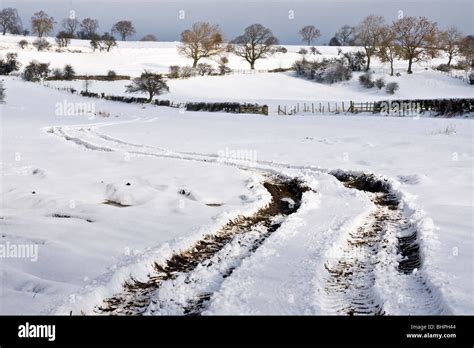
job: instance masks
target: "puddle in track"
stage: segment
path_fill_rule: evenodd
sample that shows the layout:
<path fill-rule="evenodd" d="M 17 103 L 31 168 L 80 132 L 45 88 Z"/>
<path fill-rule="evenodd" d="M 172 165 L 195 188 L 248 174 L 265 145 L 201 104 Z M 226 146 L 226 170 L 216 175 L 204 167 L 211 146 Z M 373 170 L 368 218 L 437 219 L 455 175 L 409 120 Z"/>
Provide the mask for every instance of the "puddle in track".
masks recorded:
<path fill-rule="evenodd" d="M 115 201 L 111 200 L 107 200 L 102 203 L 102 204 L 109 205 L 115 207 L 121 208 L 130 207 L 131 205 L 122 204 L 122 203 Z"/>

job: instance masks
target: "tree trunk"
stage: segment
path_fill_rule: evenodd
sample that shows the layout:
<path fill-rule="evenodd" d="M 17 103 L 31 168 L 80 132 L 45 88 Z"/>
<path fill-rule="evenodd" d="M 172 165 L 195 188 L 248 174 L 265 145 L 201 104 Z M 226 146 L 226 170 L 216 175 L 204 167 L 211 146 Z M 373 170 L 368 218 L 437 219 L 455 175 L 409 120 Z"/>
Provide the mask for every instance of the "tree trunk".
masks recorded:
<path fill-rule="evenodd" d="M 151 103 L 152 99 L 154 95 L 154 93 L 150 91 L 149 93 L 149 97 L 147 102 L 150 103 Z"/>
<path fill-rule="evenodd" d="M 449 67 L 451 63 L 452 59 L 452 54 L 449 54 L 449 59 L 447 65 Z"/>
<path fill-rule="evenodd" d="M 251 70 L 255 70 L 254 63 L 255 65 L 255 61 L 252 61 L 250 62 Z"/>
<path fill-rule="evenodd" d="M 411 59 L 410 57 L 409 62 L 407 73 L 409 74 L 412 74 L 413 73 L 412 70 L 412 58 Z"/>
<path fill-rule="evenodd" d="M 194 58 L 193 62 L 193 66 L 191 67 L 196 68 L 197 67 L 198 59 L 199 58 Z"/>
<path fill-rule="evenodd" d="M 390 76 L 393 76 L 394 74 L 393 61 L 391 61 L 390 64 L 391 68 L 391 72 Z"/>
<path fill-rule="evenodd" d="M 371 59 L 370 55 L 367 55 L 367 63 L 365 71 L 369 71 L 370 67 Z"/>

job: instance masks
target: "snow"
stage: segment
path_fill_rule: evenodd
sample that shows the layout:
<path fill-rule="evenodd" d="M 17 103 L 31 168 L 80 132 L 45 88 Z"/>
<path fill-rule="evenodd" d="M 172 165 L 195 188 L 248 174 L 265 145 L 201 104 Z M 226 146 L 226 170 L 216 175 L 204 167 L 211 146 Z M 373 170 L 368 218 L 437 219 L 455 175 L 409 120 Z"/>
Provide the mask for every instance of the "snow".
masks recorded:
<path fill-rule="evenodd" d="M 175 102 L 204 101 L 214 102 L 223 101 L 245 101 L 269 105 L 272 112 L 276 113 L 277 105 L 295 105 L 298 101 L 303 108 L 303 101 L 308 103 L 315 102 L 318 109 L 319 102 L 338 102 L 339 106 L 345 101 L 347 108 L 351 100 L 355 102 L 364 102 L 399 99 L 428 99 L 448 97 L 465 98 L 472 97 L 472 87 L 461 80 L 451 78 L 436 71 L 423 71 L 410 75 L 404 75 L 400 77 L 391 77 L 385 74 L 374 74 L 374 78 L 383 77 L 388 82 L 399 82 L 400 88 L 394 95 L 387 94 L 384 89 L 366 89 L 359 84 L 358 77 L 361 73 L 354 73 L 354 77 L 349 81 L 333 85 L 320 84 L 296 76 L 294 72 L 278 73 L 240 74 L 224 76 L 200 76 L 184 80 L 180 79 L 167 81 L 171 92 L 157 98 L 166 99 Z M 115 82 L 101 81 L 94 81 L 88 89 L 92 92 L 113 95 L 131 96 L 125 92 L 125 87 L 131 81 L 124 80 Z M 73 88 L 77 90 L 84 90 L 83 81 L 47 81 L 47 85 L 58 88 Z"/>
<path fill-rule="evenodd" d="M 181 116 L 175 122 L 163 120 L 136 127 L 133 135 L 112 125 L 108 130 L 108 134 L 133 142 L 155 132 L 151 130 L 152 125 L 161 130 L 159 140 L 150 139 L 147 143 L 185 152 L 199 148 L 201 153 L 216 153 L 223 147 L 250 149 L 258 154 L 258 159 L 278 163 L 290 163 L 294 166 L 315 166 L 325 168 L 339 168 L 366 171 L 387 176 L 398 182 L 397 177 L 421 177 L 420 182 L 400 182 L 400 190 L 407 193 L 406 201 L 421 210 L 432 220 L 434 225 L 430 228 L 423 224 L 425 251 L 428 263 L 433 266 L 438 282 L 450 301 L 450 307 L 454 313 L 470 313 L 472 309 L 472 290 L 473 282 L 469 265 L 472 261 L 472 154 L 473 125 L 470 120 L 454 119 L 359 117 L 322 117 L 267 118 L 248 116 L 223 117 L 189 113 Z M 186 137 L 175 137 L 172 131 L 176 124 Z M 456 134 L 448 135 L 441 132 L 448 126 L 456 128 Z M 213 123 L 213 128 L 200 127 L 204 123 Z M 346 215 L 337 210 L 336 214 Z M 254 273 L 255 279 L 261 278 Z M 439 241 L 433 240 L 434 235 Z"/>
<path fill-rule="evenodd" d="M 338 169 L 369 172 L 387 177 L 402 200 L 407 215 L 419 231 L 424 264 L 422 274 L 434 290 L 444 313 L 474 314 L 473 248 L 473 128 L 472 119 L 410 118 L 367 116 L 302 115 L 289 117 L 183 112 L 174 108 L 125 104 L 81 97 L 5 76 L 7 100 L 0 108 L 1 145 L 0 222 L 1 244 L 38 245 L 38 259 L 1 258 L 0 314 L 89 313 L 105 298 L 119 292 L 124 281 L 132 277 L 144 280 L 154 262 L 163 262 L 174 253 L 192 245 L 205 234 L 214 233 L 231 218 L 254 212 L 269 202 L 269 195 L 262 185 L 262 170 L 300 177 L 313 191 L 305 192 L 302 206 L 252 254 L 239 247 L 245 240 L 222 251 L 229 265 L 237 267 L 229 277 L 219 281 L 217 268 L 198 269 L 200 289 L 212 289 L 213 295 L 204 314 L 334 314 L 334 303 L 324 295 L 325 263 L 340 257 L 345 238 L 368 217 L 373 205 L 364 193 L 346 188 L 327 171 Z M 329 87 L 295 77 L 288 73 L 257 73 L 170 81 L 170 94 L 162 97 L 175 101 L 231 100 L 275 104 L 299 101 L 387 100 L 385 92 L 362 90 L 356 79 Z M 119 43 L 119 49 L 109 53 L 91 53 L 85 42 L 75 41 L 71 48 L 83 49 L 83 53 L 38 52 L 13 48 L 19 37 L 5 36 L 0 43 L 1 52 L 17 51 L 23 64 L 33 59 L 51 62 L 54 68 L 70 62 L 79 73 L 102 74 L 111 68 L 120 74 L 138 75 L 144 68 L 165 72 L 170 64 L 190 64 L 175 52 L 176 43 Z M 419 66 L 414 74 L 392 78 L 401 84 L 394 98 L 472 97 L 472 86 Z M 397 299 L 395 277 L 385 277 L 379 269 L 377 288 L 390 314 L 411 314 Z M 289 53 L 260 62 L 258 70 L 292 65 L 299 47 L 292 46 Z M 57 114 L 57 105 L 63 103 L 86 103 L 95 111 L 78 115 Z M 116 94 L 122 94 L 124 82 L 94 82 L 90 90 Z M 170 297 L 175 288 L 164 286 L 158 295 L 163 299 Z M 230 67 L 245 70 L 246 65 L 234 56 Z M 333 47 L 317 47 L 324 54 L 338 54 Z M 222 158 L 222 154 L 252 154 L 244 158 Z M 54 82 L 58 86 L 76 86 L 82 82 Z M 382 255 L 388 266 L 396 261 Z M 175 309 L 167 307 L 165 313 L 175 313 Z M 384 67 L 375 64 L 381 76 Z"/>

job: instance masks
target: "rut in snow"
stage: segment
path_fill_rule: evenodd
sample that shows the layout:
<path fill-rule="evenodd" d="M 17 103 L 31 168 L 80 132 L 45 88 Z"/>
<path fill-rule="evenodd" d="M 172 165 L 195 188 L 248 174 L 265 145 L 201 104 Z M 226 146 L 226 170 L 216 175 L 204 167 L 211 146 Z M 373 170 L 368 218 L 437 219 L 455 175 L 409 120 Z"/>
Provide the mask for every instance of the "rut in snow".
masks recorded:
<path fill-rule="evenodd" d="M 385 179 L 378 178 L 370 174 L 351 175 L 341 171 L 337 171 L 332 174 L 347 187 L 366 192 L 375 205 L 374 210 L 363 225 L 349 235 L 344 245 L 343 256 L 339 257 L 336 263 L 324 264 L 329 275 L 325 285 L 325 290 L 331 311 L 341 314 L 350 315 L 378 315 L 391 314 L 384 311 L 383 300 L 375 290 L 376 275 L 375 268 L 380 261 L 379 254 L 387 245 L 386 233 L 395 233 L 397 242 L 396 250 L 400 256 L 396 270 L 396 278 L 400 293 L 407 299 L 403 305 L 405 314 L 441 314 L 443 311 L 440 298 L 432 290 L 418 270 L 422 269 L 423 264 L 419 246 L 417 229 L 413 226 L 400 208 L 400 202 Z"/>
<path fill-rule="evenodd" d="M 241 216 L 227 223 L 217 233 L 206 235 L 193 246 L 188 249 L 174 255 L 164 264 L 154 264 L 154 273 L 148 275 L 148 279 L 144 281 L 133 279 L 126 281 L 122 292 L 110 298 L 104 300 L 102 305 L 96 308 L 97 312 L 113 314 L 135 315 L 164 313 L 169 314 L 175 314 L 198 315 L 206 309 L 206 304 L 225 278 L 229 276 L 242 260 L 256 250 L 271 233 L 278 229 L 285 217 L 297 211 L 301 203 L 302 194 L 308 189 L 295 179 L 287 179 L 275 176 L 263 184 L 272 196 L 269 204 L 250 216 Z M 159 291 L 163 286 L 169 289 L 161 299 Z"/>
<path fill-rule="evenodd" d="M 442 297 L 437 290 L 419 270 L 423 267 L 416 227 L 412 225 L 400 206 L 398 196 L 394 194 L 388 181 L 376 177 L 370 174 L 354 174 L 340 170 L 331 171 L 311 166 L 296 166 L 291 164 L 262 161 L 256 161 L 252 169 L 258 169 L 257 163 L 262 166 L 261 170 L 271 172 L 279 168 L 290 168 L 323 172 L 333 175 L 347 187 L 364 191 L 374 202 L 376 208 L 364 224 L 351 234 L 344 247 L 344 257 L 340 258 L 336 265 L 325 263 L 329 275 L 325 288 L 328 300 L 329 312 L 350 315 L 367 314 L 371 315 L 392 314 L 375 290 L 375 276 L 379 252 L 390 249 L 390 253 L 398 257 L 395 274 L 391 274 L 395 286 L 403 299 L 403 303 L 395 312 L 399 314 L 449 314 L 448 310 L 443 308 Z M 164 271 L 157 265 L 157 275 L 151 275 L 149 281 L 141 282 L 133 279 L 127 282 L 124 292 L 107 300 L 97 311 L 104 312 L 130 314 L 199 314 L 205 310 L 206 303 L 218 288 L 223 279 L 229 275 L 252 250 L 257 247 L 278 224 L 273 221 L 269 228 L 267 223 L 257 223 L 249 225 L 246 233 L 232 232 L 233 238 L 226 237 L 226 233 L 216 238 L 205 237 L 195 248 L 204 253 L 195 262 L 187 256 L 195 254 L 182 253 L 171 259 L 170 265 L 166 265 Z M 86 129 L 81 135 L 91 136 L 94 143 L 100 140 L 107 142 L 106 147 L 96 145 L 82 139 L 69 136 L 61 128 L 53 132 L 90 150 L 115 151 L 127 151 L 132 154 L 211 163 L 217 162 L 216 155 L 208 154 L 176 152 L 160 148 L 129 143 Z M 184 264 L 192 265 L 183 272 L 173 268 L 183 257 L 188 260 Z M 387 243 L 386 234 L 396 237 L 395 248 Z M 203 268 L 214 269 L 214 276 L 203 275 Z M 247 170 L 247 164 L 235 164 L 223 162 Z M 149 151 L 136 151 L 136 147 L 146 147 Z M 238 219 L 244 225 L 247 218 L 242 217 Z M 107 147 L 113 143 L 121 149 Z M 232 224 L 228 223 L 227 227 L 232 230 Z M 173 296 L 173 288 L 178 291 Z"/>

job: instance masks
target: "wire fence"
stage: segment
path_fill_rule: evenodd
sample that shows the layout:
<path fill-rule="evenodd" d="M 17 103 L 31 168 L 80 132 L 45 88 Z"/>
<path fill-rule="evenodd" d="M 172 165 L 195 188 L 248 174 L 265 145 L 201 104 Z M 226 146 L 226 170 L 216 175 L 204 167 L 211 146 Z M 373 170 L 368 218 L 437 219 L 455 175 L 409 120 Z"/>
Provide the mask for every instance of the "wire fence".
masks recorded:
<path fill-rule="evenodd" d="M 461 71 L 455 70 L 445 71 L 435 70 L 442 74 L 449 77 L 459 80 L 468 84 L 472 84 L 471 81 L 470 77 L 470 73 L 466 71 Z"/>
<path fill-rule="evenodd" d="M 227 74 L 254 74 L 263 73 L 267 73 L 270 71 L 267 69 L 257 69 L 253 70 L 249 69 L 233 69 Z"/>
<path fill-rule="evenodd" d="M 338 114 L 379 113 L 382 115 L 407 116 L 417 116 L 425 112 L 434 112 L 441 115 L 450 115 L 468 113 L 474 112 L 474 99 L 470 98 L 448 98 L 444 99 L 424 99 L 402 100 L 394 100 L 363 102 L 344 101 L 338 102 L 323 102 L 311 103 L 307 102 L 283 105 L 278 105 L 277 114 L 280 115 L 317 114 Z"/>

